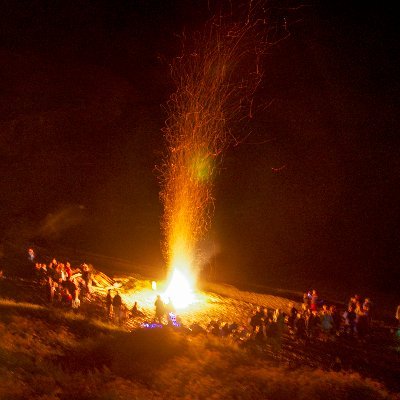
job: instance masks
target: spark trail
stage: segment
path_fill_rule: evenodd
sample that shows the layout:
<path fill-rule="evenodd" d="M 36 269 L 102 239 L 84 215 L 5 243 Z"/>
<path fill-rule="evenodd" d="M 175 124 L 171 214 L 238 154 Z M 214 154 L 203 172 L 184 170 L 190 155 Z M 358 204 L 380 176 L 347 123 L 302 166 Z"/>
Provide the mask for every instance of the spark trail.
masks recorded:
<path fill-rule="evenodd" d="M 168 116 L 163 130 L 167 146 L 167 153 L 161 171 L 161 188 L 160 197 L 164 207 L 162 227 L 164 237 L 163 250 L 172 279 L 182 279 L 182 274 L 192 286 L 202 257 L 198 250 L 198 244 L 210 227 L 214 204 L 214 181 L 224 148 L 237 139 L 230 130 L 230 123 L 252 115 L 253 95 L 261 80 L 263 73 L 261 62 L 267 46 L 268 25 L 265 19 L 255 18 L 256 10 L 250 7 L 245 16 L 238 21 L 234 20 L 233 16 L 218 16 L 211 19 L 202 33 L 198 32 L 191 37 L 183 37 L 182 55 L 175 59 L 171 67 L 172 76 L 177 88 L 176 92 L 171 96 L 166 108 Z M 168 292 L 173 295 L 174 288 Z"/>

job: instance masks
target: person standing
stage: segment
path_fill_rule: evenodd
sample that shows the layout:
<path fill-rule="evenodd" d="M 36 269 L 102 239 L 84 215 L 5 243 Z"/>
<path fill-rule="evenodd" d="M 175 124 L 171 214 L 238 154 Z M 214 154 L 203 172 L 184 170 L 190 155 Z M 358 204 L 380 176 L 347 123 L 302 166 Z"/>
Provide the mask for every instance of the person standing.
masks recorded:
<path fill-rule="evenodd" d="M 107 293 L 106 299 L 105 304 L 106 302 L 106 315 L 107 319 L 111 319 L 111 315 L 113 299 L 111 295 L 111 289 L 109 289 Z"/>
<path fill-rule="evenodd" d="M 122 301 L 121 297 L 117 291 L 112 301 L 112 304 L 114 313 L 114 317 L 118 322 L 119 326 L 121 323 L 121 313 Z"/>
<path fill-rule="evenodd" d="M 84 283 L 85 296 L 89 296 L 91 294 L 92 290 L 91 291 L 92 279 L 92 273 L 89 267 L 85 262 L 81 267 L 81 277 Z"/>
<path fill-rule="evenodd" d="M 395 318 L 396 318 L 398 322 L 398 326 L 400 329 L 400 303 L 397 307 Z"/>
<path fill-rule="evenodd" d="M 160 324 L 162 323 L 162 319 L 165 313 L 165 305 L 160 295 L 157 295 L 157 298 L 155 302 L 155 313 L 156 319 Z"/>
<path fill-rule="evenodd" d="M 72 272 L 71 264 L 68 262 L 66 262 L 65 269 L 65 271 L 67 278 L 71 278 Z"/>
<path fill-rule="evenodd" d="M 318 311 L 318 306 L 319 300 L 318 295 L 316 290 L 313 290 L 312 293 L 311 297 L 310 306 L 311 311 Z"/>
<path fill-rule="evenodd" d="M 79 290 L 76 290 L 72 302 L 72 308 L 75 313 L 77 313 L 79 312 L 80 304 L 79 294 Z"/>

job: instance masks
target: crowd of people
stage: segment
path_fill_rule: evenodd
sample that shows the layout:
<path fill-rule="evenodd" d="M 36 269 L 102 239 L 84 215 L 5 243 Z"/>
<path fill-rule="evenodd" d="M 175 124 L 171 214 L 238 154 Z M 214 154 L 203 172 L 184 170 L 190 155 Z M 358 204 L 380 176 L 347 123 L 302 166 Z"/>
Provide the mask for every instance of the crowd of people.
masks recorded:
<path fill-rule="evenodd" d="M 92 274 L 88 264 L 84 263 L 75 268 L 72 268 L 70 262 L 60 262 L 54 258 L 48 263 L 35 262 L 34 267 L 34 273 L 35 279 L 41 286 L 46 288 L 47 299 L 50 304 L 67 308 L 70 308 L 78 313 L 82 299 L 89 297 L 92 291 Z"/>
<path fill-rule="evenodd" d="M 247 326 L 241 326 L 235 323 L 223 323 L 216 321 L 212 321 L 204 328 L 197 324 L 193 324 L 190 328 L 194 333 L 203 332 L 218 336 L 234 336 L 241 341 L 254 340 L 258 342 L 269 341 L 273 344 L 279 346 L 283 333 L 287 333 L 295 339 L 306 342 L 312 340 L 329 341 L 341 336 L 356 338 L 363 342 L 367 337 L 371 328 L 373 305 L 369 298 L 362 299 L 357 293 L 351 297 L 345 309 L 340 311 L 335 305 L 329 305 L 320 299 L 316 290 L 304 293 L 301 306 L 296 306 L 294 302 L 290 302 L 286 310 L 257 306 L 249 317 Z M 90 298 L 92 291 L 92 273 L 90 267 L 84 263 L 72 269 L 70 262 L 61 262 L 53 259 L 49 264 L 34 262 L 35 279 L 46 288 L 49 303 L 72 309 L 77 313 L 81 303 L 84 299 Z M 117 289 L 108 289 L 104 301 L 105 317 L 121 326 L 128 318 L 145 317 L 144 313 L 139 310 L 136 301 L 130 311 L 124 303 Z M 170 324 L 177 326 L 181 326 L 179 318 L 176 314 L 171 300 L 164 302 L 159 294 L 154 303 L 154 317 L 153 322 L 159 325 Z M 396 318 L 400 322 L 400 305 L 396 312 Z"/>
<path fill-rule="evenodd" d="M 371 328 L 372 312 L 372 303 L 370 299 L 366 297 L 363 302 L 358 294 L 350 298 L 347 308 L 341 312 L 335 305 L 329 305 L 319 299 L 316 290 L 304 294 L 301 307 L 296 307 L 294 303 L 290 302 L 286 310 L 277 309 L 273 310 L 263 307 L 257 307 L 249 319 L 249 324 L 251 327 L 251 336 L 256 340 L 269 340 L 279 342 L 283 333 L 286 332 L 295 338 L 301 341 L 319 340 L 324 341 L 328 341 L 333 340 L 339 336 L 344 336 L 358 339 L 362 341 L 366 338 Z"/>
<path fill-rule="evenodd" d="M 34 262 L 34 280 L 46 289 L 46 296 L 49 304 L 66 308 L 78 312 L 80 308 L 81 302 L 92 299 L 93 289 L 93 272 L 92 267 L 85 263 L 83 263 L 72 269 L 70 262 L 59 262 L 54 257 L 50 263 L 46 263 Z M 105 299 L 105 318 L 120 325 L 131 316 L 139 316 L 141 313 L 137 308 L 137 301 L 130 312 L 124 303 L 118 291 L 114 289 L 108 289 Z"/>
<path fill-rule="evenodd" d="M 260 343 L 269 343 L 279 349 L 284 334 L 290 335 L 294 339 L 305 343 L 316 340 L 326 342 L 335 340 L 339 337 L 353 338 L 362 341 L 366 340 L 371 328 L 373 306 L 369 297 L 362 300 L 358 294 L 351 297 L 345 310 L 340 310 L 334 305 L 329 305 L 319 299 L 316 289 L 304 294 L 301 306 L 296 306 L 294 302 L 289 302 L 286 309 L 272 309 L 265 307 L 257 306 L 249 317 L 247 323 L 243 325 L 233 322 L 229 323 L 216 320 L 211 320 L 207 326 L 203 327 L 196 323 L 190 326 L 190 332 L 195 333 L 203 333 L 221 337 L 230 336 L 242 343 L 253 341 Z M 172 323 L 168 317 L 171 313 L 166 312 L 166 306 L 158 295 L 155 304 L 155 320 L 160 323 L 166 315 L 168 324 Z"/>
<path fill-rule="evenodd" d="M 109 321 L 113 321 L 119 325 L 123 325 L 124 321 L 130 318 L 141 317 L 145 316 L 143 312 L 139 310 L 136 300 L 130 311 L 126 304 L 124 304 L 118 290 L 108 289 L 105 301 L 106 317 Z M 113 295 L 113 291 L 115 291 L 114 297 Z"/>

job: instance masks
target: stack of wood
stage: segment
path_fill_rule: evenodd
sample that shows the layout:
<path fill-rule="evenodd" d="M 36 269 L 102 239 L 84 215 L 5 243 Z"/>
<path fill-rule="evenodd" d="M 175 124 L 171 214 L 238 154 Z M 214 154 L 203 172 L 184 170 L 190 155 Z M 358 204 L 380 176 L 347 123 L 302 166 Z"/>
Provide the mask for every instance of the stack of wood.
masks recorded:
<path fill-rule="evenodd" d="M 99 289 L 102 289 L 106 290 L 110 288 L 114 287 L 115 281 L 111 278 L 102 272 L 94 270 L 93 269 L 92 278 L 92 285 Z"/>

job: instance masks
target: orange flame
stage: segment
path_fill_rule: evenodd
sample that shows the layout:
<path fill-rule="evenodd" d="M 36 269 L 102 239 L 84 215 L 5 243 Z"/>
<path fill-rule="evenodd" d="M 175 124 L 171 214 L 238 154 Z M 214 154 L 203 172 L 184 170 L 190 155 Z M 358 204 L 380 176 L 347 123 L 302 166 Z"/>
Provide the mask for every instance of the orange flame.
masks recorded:
<path fill-rule="evenodd" d="M 206 26 L 204 33 L 198 33 L 192 37 L 193 43 L 186 42 L 181 56 L 176 59 L 172 66 L 172 76 L 177 85 L 177 90 L 171 97 L 167 105 L 168 118 L 163 129 L 168 146 L 168 152 L 161 173 L 161 191 L 160 196 L 164 206 L 162 226 L 165 239 L 164 250 L 170 272 L 169 284 L 166 293 L 173 301 L 175 306 L 187 305 L 192 301 L 195 273 L 199 266 L 198 244 L 210 227 L 214 201 L 213 192 L 213 179 L 220 154 L 234 138 L 227 126 L 227 122 L 252 113 L 252 96 L 261 80 L 262 70 L 259 64 L 265 45 L 265 21 L 253 15 L 254 10 L 251 6 L 248 13 L 240 23 L 221 16 L 213 18 Z"/>

